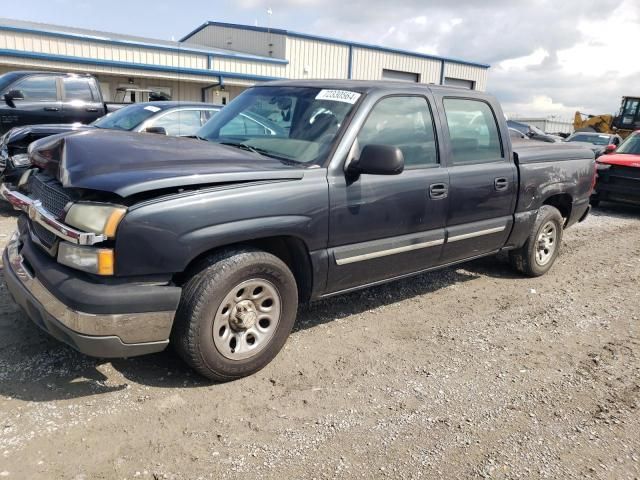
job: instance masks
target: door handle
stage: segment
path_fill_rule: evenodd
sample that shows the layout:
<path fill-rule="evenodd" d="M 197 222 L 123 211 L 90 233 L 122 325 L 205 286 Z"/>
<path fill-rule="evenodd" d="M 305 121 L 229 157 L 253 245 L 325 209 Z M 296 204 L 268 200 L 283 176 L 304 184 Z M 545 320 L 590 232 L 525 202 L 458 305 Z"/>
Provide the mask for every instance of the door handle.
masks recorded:
<path fill-rule="evenodd" d="M 93 107 L 89 107 L 85 109 L 87 110 L 85 111 L 90 112 L 98 112 L 98 109 Z"/>
<path fill-rule="evenodd" d="M 44 111 L 49 111 L 54 112 L 59 111 L 59 108 L 57 107 L 44 107 Z"/>
<path fill-rule="evenodd" d="M 494 187 L 496 191 L 502 191 L 507 190 L 509 186 L 509 182 L 507 178 L 505 177 L 494 178 Z"/>
<path fill-rule="evenodd" d="M 436 184 L 431 184 L 429 187 L 429 197 L 434 200 L 447 198 L 448 194 L 448 185 L 444 183 L 438 183 Z"/>

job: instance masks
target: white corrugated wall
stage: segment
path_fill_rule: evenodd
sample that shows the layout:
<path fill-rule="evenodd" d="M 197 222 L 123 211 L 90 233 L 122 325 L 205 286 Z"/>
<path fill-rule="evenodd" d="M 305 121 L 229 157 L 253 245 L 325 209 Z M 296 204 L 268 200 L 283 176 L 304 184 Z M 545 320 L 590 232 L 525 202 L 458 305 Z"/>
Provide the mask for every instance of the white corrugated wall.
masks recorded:
<path fill-rule="evenodd" d="M 133 46 L 113 45 L 87 40 L 64 38 L 42 34 L 28 33 L 0 30 L 0 49 L 14 50 L 34 53 L 86 58 L 89 59 L 132 63 L 195 69 L 207 69 L 207 54 L 198 54 L 170 51 Z"/>
<path fill-rule="evenodd" d="M 257 62 L 246 60 L 238 60 L 229 58 L 213 56 L 213 65 L 212 69 L 221 72 L 229 72 L 241 74 L 245 74 L 272 77 L 280 77 L 284 78 L 287 74 L 286 70 L 287 64 L 280 64 Z"/>
<path fill-rule="evenodd" d="M 382 78 L 382 70 L 386 69 L 419 74 L 421 83 L 439 83 L 440 79 L 440 75 L 441 61 L 395 53 L 385 52 L 377 50 L 358 47 L 353 47 L 353 78 L 364 80 L 378 80 Z"/>
<path fill-rule="evenodd" d="M 185 43 L 229 50 L 263 56 L 284 59 L 286 54 L 285 36 L 277 33 L 270 33 L 244 29 L 230 28 L 218 26 L 209 26 L 204 28 L 186 40 Z"/>
<path fill-rule="evenodd" d="M 471 80 L 475 82 L 475 90 L 486 91 L 487 79 L 488 69 L 471 65 L 449 62 L 445 62 L 445 77 L 449 77 L 458 79 Z"/>
<path fill-rule="evenodd" d="M 287 78 L 297 79 L 306 78 L 318 78 L 335 79 L 348 77 L 349 47 L 344 45 L 315 40 L 296 37 L 287 37 L 287 56 L 289 63 L 284 73 Z"/>

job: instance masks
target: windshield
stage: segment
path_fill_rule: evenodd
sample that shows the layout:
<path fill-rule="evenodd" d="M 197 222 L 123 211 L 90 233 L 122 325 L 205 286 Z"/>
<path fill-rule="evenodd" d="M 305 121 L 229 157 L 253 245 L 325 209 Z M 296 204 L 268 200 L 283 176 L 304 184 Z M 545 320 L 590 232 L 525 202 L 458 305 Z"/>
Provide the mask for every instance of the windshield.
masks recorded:
<path fill-rule="evenodd" d="M 341 128 L 361 94 L 352 91 L 299 87 L 264 86 L 248 89 L 223 109 L 198 132 L 198 136 L 210 141 L 249 150 L 271 157 L 308 164 L 322 164 L 336 139 Z"/>
<path fill-rule="evenodd" d="M 620 146 L 616 151 L 616 153 L 627 154 L 633 154 L 640 155 L 640 133 L 634 133 L 627 138 Z"/>
<path fill-rule="evenodd" d="M 152 105 L 147 105 L 136 104 L 127 106 L 113 112 L 93 122 L 92 125 L 98 128 L 122 130 L 131 131 L 143 122 L 161 110 L 159 107 Z"/>
<path fill-rule="evenodd" d="M 610 135 L 597 135 L 579 134 L 575 134 L 571 136 L 565 141 L 572 142 L 583 142 L 590 143 L 594 145 L 608 145 L 610 141 Z"/>

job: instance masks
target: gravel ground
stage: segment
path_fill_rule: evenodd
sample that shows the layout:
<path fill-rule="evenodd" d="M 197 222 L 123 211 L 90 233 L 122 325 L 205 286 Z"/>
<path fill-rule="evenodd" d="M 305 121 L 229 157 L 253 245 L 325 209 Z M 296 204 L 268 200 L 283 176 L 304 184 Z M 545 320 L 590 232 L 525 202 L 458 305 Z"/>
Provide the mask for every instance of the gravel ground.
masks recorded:
<path fill-rule="evenodd" d="M 85 357 L 42 334 L 19 312 L 3 286 L 0 290 L 0 478 L 39 479 L 356 478 L 583 478 L 634 479 L 640 477 L 640 286 L 640 209 L 606 205 L 566 233 L 561 255 L 549 275 L 535 279 L 519 277 L 502 259 L 490 258 L 314 304 L 303 309 L 298 327 L 277 359 L 257 375 L 228 384 L 210 384 L 191 372 L 170 352 L 134 359 L 106 362 Z M 0 243 L 5 244 L 15 224 L 15 216 L 5 208 L 0 213 Z"/>

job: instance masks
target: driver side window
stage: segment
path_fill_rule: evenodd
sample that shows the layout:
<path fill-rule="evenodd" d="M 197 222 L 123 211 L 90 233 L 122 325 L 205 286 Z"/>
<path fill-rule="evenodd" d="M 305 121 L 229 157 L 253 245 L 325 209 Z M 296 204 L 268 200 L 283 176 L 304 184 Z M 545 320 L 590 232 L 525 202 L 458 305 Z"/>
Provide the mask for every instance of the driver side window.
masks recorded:
<path fill-rule="evenodd" d="M 394 96 L 382 99 L 373 108 L 357 137 L 358 145 L 361 151 L 366 145 L 373 144 L 394 146 L 399 148 L 403 153 L 406 169 L 426 167 L 438 164 L 438 158 L 433 119 L 427 101 L 424 97 L 414 96 L 401 97 Z"/>
<path fill-rule="evenodd" d="M 52 102 L 57 101 L 57 93 L 56 78 L 52 76 L 37 75 L 35 76 L 29 77 L 21 81 L 12 88 L 12 90 L 20 90 L 24 97 L 24 101 L 39 102 Z"/>

